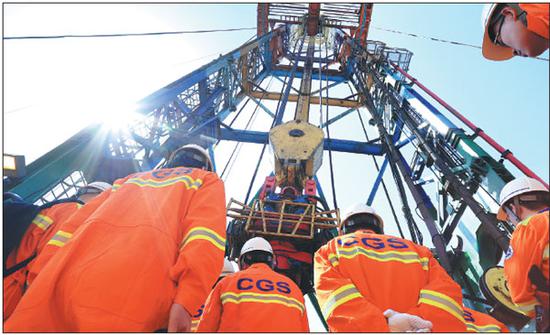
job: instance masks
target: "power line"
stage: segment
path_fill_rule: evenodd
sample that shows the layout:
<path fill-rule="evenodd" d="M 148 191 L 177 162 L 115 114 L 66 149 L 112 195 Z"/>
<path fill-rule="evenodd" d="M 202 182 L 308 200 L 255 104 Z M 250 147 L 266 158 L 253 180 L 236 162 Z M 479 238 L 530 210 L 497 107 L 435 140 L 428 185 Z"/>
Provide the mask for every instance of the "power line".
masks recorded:
<path fill-rule="evenodd" d="M 478 49 L 482 49 L 482 47 L 477 45 L 474 45 L 466 43 L 447 40 L 442 39 L 433 37 L 425 36 L 417 34 L 410 33 L 379 27 L 373 26 L 374 29 L 393 33 L 405 35 L 418 38 L 422 38 L 438 42 L 446 43 L 461 46 L 465 46 Z M 539 60 L 547 61 L 548 63 L 549 59 L 541 57 L 532 57 Z"/>
<path fill-rule="evenodd" d="M 197 34 L 204 33 L 227 32 L 236 31 L 251 30 L 255 30 L 256 28 L 256 27 L 249 28 L 230 28 L 224 29 L 202 30 L 176 31 L 160 32 L 138 33 L 130 33 L 108 34 L 92 34 L 88 35 L 80 34 L 61 35 L 39 36 L 21 36 L 3 37 L 4 40 L 29 39 L 49 39 L 72 38 L 95 38 L 118 37 L 147 36 L 169 35 L 182 34 Z"/>

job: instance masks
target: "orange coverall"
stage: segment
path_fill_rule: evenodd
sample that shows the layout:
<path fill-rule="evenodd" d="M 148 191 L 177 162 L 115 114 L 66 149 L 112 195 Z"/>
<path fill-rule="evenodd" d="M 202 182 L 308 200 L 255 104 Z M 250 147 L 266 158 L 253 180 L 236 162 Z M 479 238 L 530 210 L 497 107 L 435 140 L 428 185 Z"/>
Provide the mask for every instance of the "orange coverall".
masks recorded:
<path fill-rule="evenodd" d="M 255 263 L 245 270 L 227 276 L 218 283 L 207 299 L 202 317 L 198 326 L 197 332 L 308 332 L 309 328 L 306 309 L 302 292 L 292 280 L 272 270 L 268 265 L 261 263 Z"/>
<path fill-rule="evenodd" d="M 197 332 L 198 325 L 202 316 L 205 305 L 201 305 L 195 312 L 196 313 L 191 314 L 192 319 L 191 322 L 191 327 L 190 331 L 193 332 Z"/>
<path fill-rule="evenodd" d="M 539 268 L 548 282 L 549 278 L 549 211 L 546 211 L 536 214 L 519 223 L 512 235 L 509 248 L 505 255 L 504 270 L 512 300 L 527 315 L 531 317 L 535 316 L 534 306 L 541 305 L 548 310 L 548 306 L 549 294 L 536 290 L 535 286 L 528 277 L 529 271 L 533 265 Z"/>
<path fill-rule="evenodd" d="M 167 327 L 169 312 L 173 303 L 181 304 L 190 314 L 197 309 L 207 296 L 222 269 L 225 244 L 225 195 L 222 181 L 213 173 L 198 169 L 179 167 L 134 174 L 116 181 L 101 205 L 87 217 L 71 238 L 44 267 L 5 325 L 4 331 L 29 331 L 88 332 L 111 331 L 148 332 Z"/>
<path fill-rule="evenodd" d="M 54 228 L 49 236 L 51 237 L 44 246 L 41 251 L 28 267 L 27 282 L 27 286 L 30 286 L 38 274 L 54 255 L 72 236 L 81 223 L 98 207 L 109 194 L 109 192 L 103 192 L 94 198 L 89 202 L 82 206 L 67 219 L 62 221 L 57 225 Z"/>
<path fill-rule="evenodd" d="M 193 314 L 190 314 L 192 318 L 191 321 L 191 327 L 190 331 L 192 332 L 196 332 L 200 320 L 205 306 L 203 303 Z M 226 276 L 221 276 L 218 278 L 218 282 L 223 278 Z M 216 284 L 211 288 L 213 289 L 214 288 Z"/>
<path fill-rule="evenodd" d="M 549 26 L 550 4 L 546 3 L 520 3 L 519 6 L 522 9 L 527 13 L 527 29 L 549 40 Z"/>
<path fill-rule="evenodd" d="M 65 220 L 78 209 L 81 205 L 75 202 L 67 202 L 54 205 L 39 212 L 25 232 L 18 247 L 11 252 L 6 261 L 6 266 L 9 268 L 27 259 L 36 253 L 38 255 L 24 267 L 3 279 L 4 294 L 3 301 L 3 320 L 5 320 L 11 315 L 24 293 L 27 285 L 27 278 L 28 272 L 42 252 L 46 242 L 50 239 L 58 225 Z"/>
<path fill-rule="evenodd" d="M 467 332 L 509 332 L 509 329 L 502 323 L 495 319 L 491 316 L 487 314 L 465 307 L 464 308 L 464 316 L 467 328 Z"/>
<path fill-rule="evenodd" d="M 376 234 L 368 230 L 360 230 L 353 233 L 335 238 L 317 251 L 314 258 L 315 288 L 319 302 L 330 331 L 345 332 L 388 332 L 389 328 L 383 312 L 390 308 L 398 312 L 415 315 L 432 322 L 434 332 L 462 332 L 466 331 L 463 315 L 461 287 L 452 280 L 426 247 L 417 245 L 410 241 L 395 237 Z"/>

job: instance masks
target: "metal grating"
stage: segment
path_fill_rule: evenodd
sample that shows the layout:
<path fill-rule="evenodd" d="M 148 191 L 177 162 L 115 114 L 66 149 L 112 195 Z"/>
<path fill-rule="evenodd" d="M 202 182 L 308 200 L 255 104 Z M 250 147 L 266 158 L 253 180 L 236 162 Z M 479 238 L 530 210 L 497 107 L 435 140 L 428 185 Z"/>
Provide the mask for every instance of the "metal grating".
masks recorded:
<path fill-rule="evenodd" d="M 361 4 L 349 4 L 327 3 L 322 3 L 320 10 L 320 16 L 324 18 L 324 26 L 343 28 L 354 29 L 359 26 L 360 19 L 359 15 L 361 7 Z M 302 23 L 303 19 L 308 12 L 309 4 L 297 3 L 271 3 L 269 6 L 268 18 L 271 23 Z"/>

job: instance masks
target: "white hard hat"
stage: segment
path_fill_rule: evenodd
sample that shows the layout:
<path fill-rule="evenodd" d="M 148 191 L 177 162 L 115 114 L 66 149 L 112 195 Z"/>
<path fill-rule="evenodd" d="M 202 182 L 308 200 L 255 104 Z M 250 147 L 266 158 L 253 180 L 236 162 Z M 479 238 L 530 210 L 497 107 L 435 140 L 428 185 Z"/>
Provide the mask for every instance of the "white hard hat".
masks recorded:
<path fill-rule="evenodd" d="M 503 187 L 500 193 L 499 199 L 500 207 L 497 214 L 497 219 L 502 220 L 506 220 L 508 216 L 504 209 L 504 205 L 511 199 L 516 196 L 531 192 L 548 192 L 548 190 L 543 183 L 535 179 L 527 177 L 520 177 L 509 182 Z"/>
<path fill-rule="evenodd" d="M 213 171 L 213 164 L 210 158 L 209 152 L 202 147 L 196 144 L 187 144 L 177 149 L 172 153 L 167 161 L 169 165 L 174 162 L 179 154 L 183 151 L 192 151 L 200 155 L 197 159 L 204 161 L 207 165 L 207 171 Z M 175 167 L 174 165 L 170 167 Z"/>
<path fill-rule="evenodd" d="M 500 61 L 509 59 L 514 56 L 514 50 L 509 47 L 497 45 L 493 43 L 489 36 L 488 30 L 491 19 L 499 3 L 495 3 L 491 4 L 486 4 L 483 9 L 481 19 L 483 34 L 482 49 L 482 53 L 484 57 L 491 60 Z"/>
<path fill-rule="evenodd" d="M 272 247 L 269 242 L 265 239 L 261 237 L 255 237 L 250 239 L 246 242 L 245 243 L 241 249 L 240 256 L 241 257 L 247 253 L 253 251 L 264 251 L 269 253 L 273 255 L 273 251 Z"/>
<path fill-rule="evenodd" d="M 377 218 L 378 222 L 379 220 L 380 227 L 383 231 L 384 224 L 383 220 L 376 212 L 373 208 L 363 203 L 357 203 L 347 208 L 344 215 L 341 220 L 342 224 L 342 226 L 346 224 L 347 220 L 351 217 L 357 214 L 369 214 Z"/>
<path fill-rule="evenodd" d="M 102 192 L 111 188 L 112 186 L 111 184 L 104 182 L 100 181 L 96 181 L 90 183 L 85 186 L 84 186 L 79 189 L 79 193 L 85 193 L 84 190 L 89 189 L 94 189 L 98 190 Z"/>
<path fill-rule="evenodd" d="M 232 262 L 229 259 L 225 258 L 224 259 L 224 263 L 222 271 L 220 275 L 220 277 L 224 277 L 230 274 L 235 273 L 235 269 Z"/>
<path fill-rule="evenodd" d="M 342 218 L 342 223 L 340 227 L 341 233 L 347 233 L 348 228 L 353 224 L 357 222 L 350 221 L 350 218 L 356 215 L 361 214 L 367 214 L 371 215 L 377 219 L 378 223 L 378 227 L 380 228 L 380 232 L 384 233 L 384 221 L 376 212 L 372 207 L 368 206 L 363 203 L 358 203 L 347 208 L 343 217 Z"/>

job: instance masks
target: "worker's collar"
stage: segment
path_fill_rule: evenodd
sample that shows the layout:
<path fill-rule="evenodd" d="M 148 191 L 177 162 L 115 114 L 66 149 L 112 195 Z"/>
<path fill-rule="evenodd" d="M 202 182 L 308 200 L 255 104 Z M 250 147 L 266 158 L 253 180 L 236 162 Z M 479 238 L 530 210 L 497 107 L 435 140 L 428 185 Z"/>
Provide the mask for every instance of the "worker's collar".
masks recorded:
<path fill-rule="evenodd" d="M 359 232 L 360 231 L 366 233 L 377 234 L 379 233 L 377 233 L 371 229 L 359 229 L 355 232 Z"/>
<path fill-rule="evenodd" d="M 264 268 L 272 270 L 270 266 L 264 263 L 255 263 L 251 265 L 247 268 L 249 269 L 252 268 Z"/>

